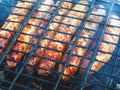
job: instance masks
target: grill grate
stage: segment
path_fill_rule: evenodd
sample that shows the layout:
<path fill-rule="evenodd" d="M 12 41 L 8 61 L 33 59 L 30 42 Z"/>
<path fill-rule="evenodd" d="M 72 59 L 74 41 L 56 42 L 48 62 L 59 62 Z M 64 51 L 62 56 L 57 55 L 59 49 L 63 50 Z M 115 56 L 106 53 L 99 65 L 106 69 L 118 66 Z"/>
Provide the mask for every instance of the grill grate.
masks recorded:
<path fill-rule="evenodd" d="M 60 51 L 59 52 L 67 53 L 68 55 L 67 61 L 64 65 L 64 67 L 61 73 L 58 73 L 57 69 L 53 70 L 51 70 L 52 74 L 50 76 L 46 77 L 47 76 L 38 75 L 36 70 L 29 72 L 26 69 L 27 64 L 32 55 L 33 57 L 34 55 L 34 51 L 35 51 L 37 47 L 42 48 L 49 49 L 46 47 L 39 46 L 39 41 L 43 39 L 44 38 L 49 40 L 53 40 L 51 39 L 43 37 L 48 30 L 48 29 L 52 20 L 57 14 L 58 9 L 62 8 L 61 7 L 62 2 L 67 1 L 65 0 L 59 0 L 60 2 L 58 6 L 52 6 L 57 8 L 55 10 L 52 14 L 52 12 L 45 12 L 51 14 L 50 20 L 47 20 L 42 18 L 38 18 L 38 19 L 47 21 L 48 22 L 45 28 L 38 26 L 32 25 L 36 27 L 44 29 L 44 30 L 40 36 L 36 35 L 30 35 L 37 38 L 37 43 L 28 43 L 17 40 L 17 39 L 21 33 L 24 34 L 22 31 L 38 7 L 40 3 L 41 5 L 42 0 L 36 0 L 36 2 L 34 2 L 26 1 L 26 2 L 34 4 L 33 8 L 27 9 L 29 8 L 23 8 L 31 11 L 26 15 L 22 15 L 26 17 L 25 18 L 21 24 L 21 22 L 11 21 L 9 22 L 13 22 L 20 23 L 21 25 L 17 31 L 12 31 L 1 27 L 0 29 L 7 31 L 16 33 L 12 39 L 9 39 L 10 41 L 9 45 L 6 48 L 4 52 L 0 57 L 0 89 L 7 90 L 5 89 L 14 90 L 22 90 L 20 89 L 26 90 L 30 89 L 31 90 L 37 90 L 35 89 L 44 90 L 52 89 L 55 90 L 84 90 L 119 90 L 120 88 L 120 69 L 119 71 L 120 65 L 120 39 L 117 45 L 116 43 L 116 48 L 112 54 L 110 61 L 103 66 L 101 70 L 90 76 L 88 75 L 91 67 L 95 58 L 101 42 L 105 42 L 107 41 L 102 41 L 102 38 L 104 34 L 106 34 L 105 30 L 109 19 L 112 17 L 109 17 L 113 14 L 120 16 L 119 14 L 120 10 L 119 11 L 120 5 L 120 1 L 114 0 L 88 0 L 90 9 L 88 10 L 87 15 L 85 19 L 79 19 L 83 21 L 81 26 L 77 27 L 73 26 L 78 29 L 77 33 L 71 36 L 77 37 L 74 43 L 64 43 L 72 46 L 70 52 Z M 78 36 L 81 34 L 81 33 L 83 29 L 89 30 L 93 31 L 94 30 L 85 28 L 85 25 L 88 20 L 89 15 L 93 15 L 95 14 L 91 14 L 91 10 L 97 5 L 95 4 L 101 4 L 105 6 L 105 8 L 101 8 L 101 9 L 105 9 L 107 11 L 107 15 L 102 17 L 106 18 L 105 19 L 102 23 L 97 22 L 93 22 L 96 23 L 101 24 L 98 31 L 94 31 L 95 32 L 100 33 L 99 37 L 95 38 L 88 38 L 86 39 L 91 39 L 93 41 L 97 41 L 97 45 L 93 48 L 87 47 L 83 47 L 93 51 L 93 54 L 91 58 L 90 57 L 90 62 L 87 69 L 85 69 L 86 73 L 83 77 L 77 70 L 77 73 L 73 76 L 69 76 L 72 78 L 67 82 L 65 82 L 61 80 L 61 78 L 63 74 L 63 72 L 69 63 L 69 59 L 74 54 L 72 53 L 74 49 L 77 44 L 77 42 L 80 37 L 85 38 L 87 37 Z M 32 50 L 29 52 L 23 52 L 15 50 L 12 50 L 12 51 L 24 53 L 24 57 L 23 55 L 22 60 L 17 66 L 17 67 L 10 69 L 6 67 L 6 65 L 5 60 L 7 55 L 16 41 L 17 41 L 28 44 L 28 45 L 32 46 Z M 9 14 L 19 15 L 20 14 L 11 13 L 12 9 L 18 6 L 16 6 L 17 1 L 22 1 L 24 2 L 26 0 L 0 0 L 0 9 L 4 10 L 0 12 L 0 26 L 2 26 L 4 22 L 9 20 L 6 20 Z M 72 0 L 72 4 L 77 4 L 79 0 Z M 63 62 L 54 60 L 58 65 Z M 86 58 L 88 58 L 84 56 L 80 56 L 78 57 Z M 59 31 L 55 31 L 55 33 L 59 32 L 60 33 L 64 33 Z M 33 67 L 36 69 L 39 67 L 35 66 Z M 40 58 L 44 58 L 46 57 L 40 56 Z M 60 16 L 66 16 L 64 15 L 59 15 Z M 0 37 L 1 38 L 6 38 L 4 37 Z M 71 18 L 73 17 L 67 16 Z M 63 34 L 67 34 L 69 33 L 65 33 Z M 19 7 L 17 8 L 22 8 L 20 7 Z M 100 15 L 99 15 L 97 16 L 102 16 Z M 34 17 L 32 18 L 37 18 L 35 17 Z M 115 26 L 113 27 L 118 27 L 116 26 Z M 49 31 L 54 31 L 52 30 L 51 30 Z M 111 43 L 109 42 L 108 42 L 106 43 Z M 77 68 L 82 68 L 80 67 L 79 67 Z"/>
<path fill-rule="evenodd" d="M 103 28 L 104 29 L 101 33 L 100 38 L 99 38 L 96 46 L 93 54 L 92 53 L 91 61 L 88 66 L 87 71 L 86 69 L 86 73 L 84 77 L 83 82 L 81 85 L 81 86 L 83 90 L 85 83 L 86 85 L 88 75 L 91 67 L 92 67 L 92 64 L 95 59 L 97 54 L 97 50 L 99 49 L 100 44 L 102 40 L 103 34 L 104 36 L 105 31 L 104 31 L 106 27 L 111 14 L 113 6 L 115 2 L 116 1 L 112 1 L 111 5 L 110 3 L 111 6 L 109 11 L 108 12 L 109 14 L 106 19 L 105 24 Z"/>

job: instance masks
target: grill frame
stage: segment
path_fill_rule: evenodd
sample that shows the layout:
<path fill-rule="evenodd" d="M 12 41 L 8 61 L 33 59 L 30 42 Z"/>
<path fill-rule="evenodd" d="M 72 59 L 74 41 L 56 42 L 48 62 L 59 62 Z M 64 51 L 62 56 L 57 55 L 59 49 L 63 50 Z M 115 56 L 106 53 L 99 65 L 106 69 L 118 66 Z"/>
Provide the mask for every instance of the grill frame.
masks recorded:
<path fill-rule="evenodd" d="M 65 64 L 64 68 L 60 74 L 60 76 L 57 76 L 58 78 L 52 81 L 51 80 L 49 77 L 39 76 L 35 74 L 35 76 L 33 73 L 36 71 L 31 72 L 32 74 L 28 73 L 24 73 L 24 68 L 25 68 L 28 61 L 33 54 L 33 53 L 39 44 L 39 41 L 44 38 L 44 36 L 47 31 L 49 26 L 52 21 L 52 19 L 56 14 L 57 16 L 56 11 L 61 7 L 61 3 L 66 0 L 60 0 L 60 5 L 56 7 L 56 9 L 54 13 L 52 13 L 52 15 L 47 25 L 44 29 L 44 30 L 39 38 L 38 42 L 37 43 L 33 48 L 33 50 L 29 53 L 25 53 L 25 54 L 29 56 L 25 59 L 27 61 L 19 63 L 23 65 L 22 66 L 21 68 L 20 66 L 18 70 L 14 69 L 2 68 L 3 72 L 8 72 L 14 73 L 15 77 L 14 75 L 13 80 L 9 81 L 10 85 L 8 88 L 10 89 L 8 90 L 12 90 L 15 85 L 18 84 L 18 86 L 22 87 L 26 90 L 27 89 L 32 89 L 30 90 L 36 89 L 29 86 L 32 86 L 28 84 L 28 86 L 27 87 L 20 84 L 16 83 L 21 76 L 23 76 L 23 81 L 25 76 L 26 77 L 30 78 L 30 81 L 31 83 L 35 80 L 34 79 L 39 81 L 42 87 L 45 82 L 46 85 L 44 86 L 48 85 L 48 88 L 50 84 L 54 85 L 51 87 L 55 90 L 61 90 L 62 87 L 70 90 L 74 90 L 78 89 L 78 88 L 82 90 L 85 86 L 86 88 L 86 84 L 89 84 L 87 83 L 91 81 L 88 80 L 88 74 L 90 70 L 91 64 L 92 66 L 92 61 L 94 61 L 100 44 L 102 40 L 102 36 L 103 36 L 105 32 L 104 32 L 107 25 L 107 23 L 113 10 L 112 10 L 115 4 L 116 0 L 114 0 L 111 2 L 100 1 L 98 0 L 97 1 L 93 0 L 93 2 L 89 1 L 90 3 L 90 8 L 88 12 L 86 17 L 82 23 L 82 25 L 76 28 L 80 28 L 78 32 L 77 31 L 77 36 L 76 34 L 74 35 L 77 39 L 75 41 L 73 45 L 70 43 L 66 43 L 72 45 L 72 48 L 67 59 L 67 63 Z M 105 22 L 103 26 L 102 34 L 101 35 L 98 39 L 99 39 L 97 46 L 96 45 L 95 50 L 92 59 L 89 60 L 92 60 L 89 65 L 90 66 L 86 69 L 87 71 L 87 73 L 82 77 L 78 76 L 79 74 L 75 76 L 73 76 L 74 81 L 72 83 L 74 83 L 69 86 L 71 87 L 67 86 L 70 82 L 61 82 L 61 77 L 65 68 L 67 65 L 72 54 L 72 52 L 75 47 L 77 43 L 77 41 L 80 36 L 79 36 L 82 31 L 84 27 L 86 22 L 88 21 L 87 19 L 90 14 L 91 11 L 95 4 L 98 3 L 98 2 L 110 4 L 110 9 L 107 13 L 107 16 L 105 18 Z M 4 60 L 11 49 L 11 48 L 15 42 L 16 42 L 18 37 L 21 33 L 23 29 L 31 17 L 34 12 L 37 8 L 39 4 L 40 4 L 42 0 L 36 0 L 38 1 L 34 3 L 35 5 L 32 9 L 28 9 L 31 10 L 30 12 L 25 18 L 19 29 L 16 33 L 14 37 L 10 42 L 8 46 L 5 51 L 0 58 L 0 64 L 5 65 L 3 64 Z M 105 64 L 109 64 L 113 66 L 112 74 L 108 74 L 108 76 L 113 77 L 112 75 L 115 70 L 117 61 L 118 60 L 117 57 L 120 57 L 120 47 L 119 49 L 120 43 L 120 39 L 119 42 L 117 45 L 117 49 L 112 53 L 113 55 L 111 59 L 114 57 L 116 58 L 115 60 L 115 64 L 107 63 Z M 102 74 L 100 82 L 101 81 L 102 81 L 105 73 L 107 75 L 104 71 L 102 72 L 97 72 L 95 73 Z M 106 85 L 101 85 L 102 87 L 111 88 L 111 87 L 110 83 L 107 87 Z M 6 80 L 1 80 L 0 78 L 1 84 L 4 81 L 8 81 Z M 3 88 L 0 83 L 0 85 L 3 89 L 7 89 L 3 86 Z M 54 71 L 52 71 L 52 72 L 57 74 L 56 70 Z M 26 44 L 31 44 L 32 46 L 35 44 L 28 43 Z M 56 61 L 54 62 L 61 63 L 60 61 Z M 98 87 L 101 84 L 97 84 Z M 41 18 L 40 18 L 38 19 L 45 20 Z M 112 79 L 113 78 L 110 78 L 110 82 Z M 42 27 L 37 26 L 37 27 L 42 28 Z M 9 31 L 9 30 L 4 29 L 4 30 Z M 115 78 L 120 78 L 116 76 Z M 25 0 L 21 0 L 19 1 L 23 1 Z M 58 32 L 60 31 L 56 31 L 54 32 Z M 43 58 L 42 56 L 39 58 Z M 118 68 L 120 67 L 118 64 Z M 62 84 L 66 84 L 66 86 L 64 85 Z M 44 48 L 48 49 L 45 47 L 44 47 Z M 76 81 L 79 80 L 79 82 Z M 114 86 L 113 89 L 115 89 Z M 17 6 L 12 6 L 15 7 Z M 49 13 L 51 12 L 46 12 Z M 62 52 L 65 53 L 67 52 Z M 83 57 L 85 58 L 84 55 Z M 8 76 L 10 75 L 9 73 Z M 82 82 L 80 81 L 83 80 Z M 96 21 L 95 23 L 97 23 Z M 110 26 L 112 26 L 111 24 Z M 33 34 L 32 36 L 34 36 Z M 92 40 L 94 40 L 93 38 Z M 23 53 L 25 52 L 21 52 Z M 37 68 L 36 66 L 35 68 Z M 52 77 L 51 75 L 50 77 Z M 31 80 L 32 78 L 33 80 Z"/>

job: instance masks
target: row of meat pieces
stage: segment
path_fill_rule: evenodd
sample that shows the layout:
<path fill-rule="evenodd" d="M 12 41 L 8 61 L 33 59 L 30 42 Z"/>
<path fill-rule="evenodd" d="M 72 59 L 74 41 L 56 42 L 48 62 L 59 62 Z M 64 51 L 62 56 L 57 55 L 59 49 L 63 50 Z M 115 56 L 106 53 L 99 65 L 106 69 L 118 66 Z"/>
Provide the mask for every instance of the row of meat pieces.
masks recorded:
<path fill-rule="evenodd" d="M 90 11 L 91 15 L 87 16 L 87 13 L 90 9 L 90 5 L 88 1 L 82 0 L 77 4 L 73 5 L 71 1 L 72 0 L 67 0 L 63 2 L 62 3 L 60 8 L 56 11 L 56 7 L 61 4 L 58 0 L 55 4 L 53 0 L 43 0 L 31 18 L 28 23 L 24 28 L 22 32 L 13 46 L 6 58 L 7 67 L 10 68 L 15 68 L 18 63 L 16 62 L 21 62 L 21 60 L 24 55 L 24 53 L 20 53 L 23 52 L 31 52 L 32 50 L 32 46 L 31 46 L 26 43 L 35 42 L 33 43 L 39 42 L 39 45 L 33 55 L 28 62 L 29 66 L 26 67 L 29 71 L 33 70 L 33 66 L 39 65 L 39 69 L 37 69 L 38 73 L 47 76 L 51 74 L 51 70 L 54 70 L 57 62 L 55 61 L 62 62 L 58 67 L 58 71 L 63 73 L 62 80 L 66 81 L 70 79 L 70 77 L 66 75 L 68 75 L 73 76 L 76 72 L 78 68 L 79 65 L 80 67 L 80 73 L 84 75 L 86 70 L 85 70 L 88 66 L 90 62 L 90 59 L 94 52 L 85 47 L 91 46 L 91 48 L 93 48 L 97 45 L 97 41 L 92 41 L 91 37 L 92 38 L 99 37 L 100 35 L 96 33 L 102 22 L 104 22 L 106 18 L 106 10 L 104 6 L 102 5 L 95 5 L 95 7 Z M 109 20 L 106 28 L 105 33 L 102 38 L 99 48 L 95 57 L 96 57 L 91 67 L 91 71 L 88 73 L 92 74 L 94 70 L 95 71 L 98 71 L 104 64 L 105 63 L 109 61 L 112 55 L 111 54 L 114 50 L 118 41 L 120 32 L 119 28 L 114 26 L 120 26 L 120 24 L 119 17 L 115 15 L 113 15 Z M 9 16 L 2 27 L 3 29 L 7 29 L 10 30 L 10 31 L 6 31 L 1 29 L 0 32 L 0 36 L 6 38 L 0 38 L 0 46 L 3 48 L 0 48 L 0 54 L 2 55 L 5 50 L 5 48 L 9 45 L 10 41 L 9 38 L 13 38 L 15 34 L 16 33 L 10 32 L 11 31 L 17 31 L 22 23 L 15 23 L 18 22 L 23 22 L 25 18 L 25 16 L 23 16 L 29 13 L 28 9 L 33 7 L 34 5 L 35 4 L 29 2 L 35 2 L 37 1 L 35 0 L 27 0 L 25 1 L 27 2 L 18 1 L 18 2 L 16 6 L 23 8 L 17 8 L 17 7 L 13 9 L 12 13 L 21 14 L 19 15 L 10 14 Z M 51 18 L 52 14 L 50 14 L 55 12 L 55 10 L 57 13 L 53 18 L 46 32 L 45 33 L 44 38 L 39 41 L 37 40 L 39 39 L 32 36 L 30 35 L 36 35 L 40 38 L 44 31 L 44 29 L 48 23 Z M 88 17 L 84 28 L 80 33 L 79 31 L 80 27 L 86 18 L 86 17 Z M 69 51 L 70 53 L 72 49 L 72 54 L 70 58 L 69 57 Z M 46 20 L 42 20 L 38 18 L 43 18 Z M 84 56 L 88 58 L 83 58 L 80 56 Z M 15 52 L 15 50 L 20 51 L 20 52 Z M 49 11 L 51 13 L 45 13 Z M 11 21 L 17 21 L 15 22 L 9 22 Z M 35 27 L 39 26 L 43 28 Z M 77 37 L 78 33 L 80 37 Z M 73 43 L 77 42 L 76 45 Z M 74 44 L 75 48 L 73 49 Z M 95 22 L 99 22 L 99 23 L 95 23 Z M 76 35 L 75 37 L 74 35 L 75 33 Z M 40 57 L 45 57 L 43 58 Z M 10 60 L 15 60 L 13 61 Z"/>

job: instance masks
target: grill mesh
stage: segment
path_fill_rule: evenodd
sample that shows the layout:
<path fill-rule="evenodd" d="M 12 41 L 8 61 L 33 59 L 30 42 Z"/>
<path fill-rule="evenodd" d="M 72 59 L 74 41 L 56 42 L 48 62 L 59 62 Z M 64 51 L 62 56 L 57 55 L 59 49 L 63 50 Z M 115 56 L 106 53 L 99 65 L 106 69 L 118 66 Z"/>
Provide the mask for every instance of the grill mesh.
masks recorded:
<path fill-rule="evenodd" d="M 23 57 L 21 62 L 15 68 L 11 69 L 7 68 L 6 66 L 5 59 L 10 50 L 17 40 L 18 36 L 19 36 L 33 14 L 42 0 L 38 0 L 35 2 L 28 2 L 34 4 L 34 7 L 27 10 L 30 10 L 29 14 L 25 15 L 25 18 L 20 27 L 18 31 L 15 32 L 15 36 L 11 39 L 9 39 L 10 41 L 9 45 L 6 47 L 4 52 L 0 57 L 0 89 L 19 90 L 24 89 L 24 90 L 28 89 L 32 90 L 35 89 L 46 90 L 50 89 L 59 90 L 83 90 L 81 89 L 90 90 L 109 90 L 115 90 L 120 89 L 120 69 L 119 71 L 120 65 L 120 39 L 117 45 L 116 43 L 116 48 L 112 54 L 111 60 L 103 66 L 101 70 L 90 76 L 88 75 L 92 64 L 92 61 L 94 61 L 101 42 L 102 42 L 102 38 L 105 32 L 104 32 L 106 28 L 109 19 L 112 14 L 116 14 L 116 15 L 120 16 L 119 13 L 120 12 L 119 7 L 120 9 L 119 1 L 113 0 L 97 0 L 87 1 L 90 3 L 89 6 L 89 10 L 86 17 L 83 21 L 81 26 L 75 28 L 79 29 L 78 30 L 76 35 L 72 35 L 76 37 L 76 41 L 73 44 L 69 43 L 65 43 L 67 44 L 71 44 L 72 47 L 70 52 L 69 53 L 66 64 L 65 62 L 64 69 L 65 69 L 68 64 L 69 60 L 73 53 L 72 53 L 74 49 L 77 44 L 77 41 L 80 36 L 79 36 L 85 26 L 85 23 L 89 20 L 87 20 L 89 15 L 91 14 L 91 10 L 97 5 L 95 4 L 100 4 L 104 5 L 107 12 L 107 15 L 103 18 L 105 18 L 104 22 L 100 23 L 101 25 L 97 31 L 97 33 L 100 33 L 99 37 L 90 39 L 97 41 L 97 45 L 94 47 L 92 56 L 90 59 L 91 63 L 90 61 L 88 68 L 86 69 L 86 73 L 84 76 L 80 75 L 78 71 L 77 72 L 74 76 L 70 77 L 72 78 L 67 82 L 60 81 L 64 70 L 60 73 L 58 73 L 57 69 L 51 71 L 52 73 L 53 74 L 47 77 L 40 75 L 38 75 L 36 70 L 35 70 L 31 72 L 27 72 L 26 67 L 28 62 L 30 58 L 34 53 L 39 44 L 39 41 L 44 38 L 44 36 L 47 31 L 49 26 L 52 21 L 53 17 L 57 15 L 57 12 L 60 7 L 61 9 L 61 3 L 65 0 L 59 0 L 60 2 L 53 13 L 49 12 L 45 12 L 51 14 L 51 17 L 47 24 L 45 28 L 37 26 L 35 27 L 41 28 L 45 29 L 44 30 L 41 35 L 42 36 L 32 35 L 32 36 L 37 38 L 38 40 L 36 44 L 32 43 L 25 43 L 31 45 L 33 49 L 29 52 L 22 52 L 20 53 L 24 53 L 24 57 Z M 0 15 L 0 21 L 1 21 L 0 25 L 2 26 L 9 14 L 11 14 L 11 10 L 16 6 L 17 1 L 26 1 L 24 0 L 0 0 L 0 10 L 1 8 Z M 78 0 L 73 0 L 73 4 L 79 3 L 78 2 Z M 58 61 L 53 60 L 58 64 L 62 62 Z M 11 31 L 6 29 L 5 29 L 1 28 L 2 30 Z M 46 19 L 40 18 L 37 19 L 45 20 Z M 85 48 L 90 49 L 91 49 L 90 46 Z M 21 51 L 18 51 L 13 50 L 11 51 L 19 52 Z M 81 56 L 82 58 L 86 58 L 85 56 Z M 46 58 L 41 56 L 40 58 Z M 36 65 L 34 68 L 38 68 Z M 56 31 L 54 32 L 58 32 L 60 31 Z M 13 22 L 15 21 L 10 21 Z M 99 22 L 94 22 L 97 23 Z M 18 41 L 21 42 L 23 41 Z M 48 47 L 43 47 L 46 48 Z M 67 52 L 62 52 L 65 53 Z"/>

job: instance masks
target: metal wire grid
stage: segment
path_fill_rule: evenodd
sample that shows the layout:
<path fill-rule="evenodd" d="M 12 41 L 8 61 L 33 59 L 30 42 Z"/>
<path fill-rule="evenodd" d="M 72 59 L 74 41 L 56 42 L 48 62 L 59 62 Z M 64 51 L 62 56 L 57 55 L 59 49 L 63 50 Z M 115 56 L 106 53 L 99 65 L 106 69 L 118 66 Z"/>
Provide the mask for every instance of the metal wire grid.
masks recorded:
<path fill-rule="evenodd" d="M 111 4 L 111 5 L 108 16 L 107 16 L 104 27 L 103 26 L 103 31 L 101 33 L 100 38 L 99 38 L 96 46 L 93 52 L 94 52 L 92 55 L 91 60 L 86 71 L 86 73 L 84 77 L 83 82 L 81 85 L 82 89 L 84 88 L 86 83 L 87 83 L 87 78 L 90 70 L 92 66 L 94 60 L 95 60 L 97 53 L 98 50 L 101 42 L 102 40 L 103 34 L 104 36 L 105 31 L 104 31 L 106 27 L 111 14 L 113 6 L 115 2 L 115 0 L 113 0 Z"/>
<path fill-rule="evenodd" d="M 117 58 L 119 55 L 119 49 L 120 43 L 116 44 L 113 44 L 117 46 L 116 50 L 112 53 L 111 52 L 112 56 L 111 61 L 114 60 L 114 62 L 110 62 L 106 63 L 106 67 L 104 67 L 103 71 L 97 73 L 99 74 L 96 75 L 101 76 L 98 78 L 100 78 L 98 83 L 96 82 L 93 83 L 95 87 L 95 85 L 96 85 L 103 88 L 107 90 L 108 88 L 111 89 L 109 88 L 113 89 L 117 89 L 115 87 L 111 87 L 111 86 L 113 79 L 114 77 L 114 79 L 118 79 L 119 81 L 119 76 L 114 76 L 116 73 L 115 72 L 116 69 L 115 69 L 117 66 L 117 70 L 116 72 L 119 72 L 119 67 L 120 67 L 118 63 L 117 65 L 118 60 Z M 92 82 L 88 80 L 88 76 L 89 78 L 88 74 L 90 70 L 92 63 L 93 63 L 92 60 L 94 61 L 97 53 L 97 51 L 101 51 L 99 50 L 99 46 L 101 42 L 105 42 L 105 41 L 102 40 L 103 35 L 107 33 L 104 31 L 106 27 L 107 23 L 107 22 L 109 19 L 110 15 L 114 13 L 115 11 L 113 10 L 117 10 L 119 9 L 115 8 L 116 4 L 115 4 L 116 2 L 114 1 L 110 1 L 112 2 L 109 2 L 111 7 L 110 8 L 108 12 L 108 14 L 106 18 L 105 24 L 102 32 L 100 32 L 101 34 L 99 38 L 97 40 L 97 44 L 95 48 L 92 50 L 94 50 L 91 58 L 90 59 L 91 63 L 90 61 L 88 68 L 85 70 L 87 71 L 85 75 L 81 81 L 84 81 L 81 83 L 81 87 L 85 87 L 83 86 L 86 85 L 86 84 Z M 103 83 L 106 81 L 105 80 L 108 82 L 107 85 Z M 110 71 L 108 75 L 107 70 L 109 70 L 111 71 L 111 73 Z M 110 67 L 113 67 L 112 71 L 110 68 Z M 107 42 L 108 43 L 112 44 L 114 43 Z M 115 12 L 117 13 L 120 11 Z M 104 63 L 103 61 L 102 63 Z M 106 76 L 106 80 L 105 78 Z M 108 68 L 109 66 L 109 69 Z"/>
<path fill-rule="evenodd" d="M 57 71 L 51 71 L 57 76 L 52 77 L 51 75 L 52 79 L 51 79 L 48 77 L 39 76 L 35 74 L 35 76 L 34 73 L 36 72 L 32 72 L 34 74 L 25 73 L 24 74 L 25 69 L 24 69 L 29 59 L 32 55 L 33 51 L 34 52 L 38 45 L 40 40 L 42 39 L 48 29 L 48 25 L 49 26 L 51 22 L 53 17 L 56 15 L 56 11 L 61 7 L 61 5 L 57 6 L 56 10 L 52 15 L 52 16 L 48 24 L 44 30 L 41 36 L 37 42 L 37 44 L 35 45 L 30 53 L 24 53 L 28 56 L 25 61 L 20 63 L 20 68 L 14 69 L 16 70 L 12 70 L 4 68 L 3 67 L 3 71 L 11 73 L 15 75 L 12 80 L 8 81 L 9 80 L 0 80 L 0 81 L 11 84 L 7 87 L 10 89 L 13 89 L 15 86 L 24 88 L 25 89 L 29 89 L 33 90 L 35 88 L 32 88 L 31 83 L 33 86 L 33 81 L 37 81 L 41 84 L 41 88 L 40 86 L 38 87 L 42 90 L 43 89 L 42 86 L 48 87 L 49 88 L 53 88 L 54 90 L 59 89 L 66 89 L 70 90 L 74 89 L 75 90 L 79 88 L 83 89 L 86 85 L 88 83 L 92 83 L 90 82 L 92 81 L 87 79 L 89 70 L 90 70 L 90 66 L 92 65 L 92 61 L 89 65 L 90 65 L 88 69 L 87 67 L 87 72 L 85 76 L 81 80 L 80 76 L 73 76 L 71 81 L 66 83 L 65 82 L 61 82 L 61 80 L 60 80 L 64 70 L 59 74 Z M 13 44 L 17 41 L 16 40 L 23 29 L 32 15 L 33 13 L 36 9 L 41 1 L 42 0 L 38 0 L 36 4 L 32 10 L 31 8 L 31 12 L 27 15 L 24 23 L 22 23 L 21 27 L 16 34 L 12 40 L 4 53 L 1 57 L 1 61 L 0 62 L 3 63 L 4 58 L 5 58 Z M 72 54 L 72 52 L 75 47 L 77 43 L 77 41 L 80 36 L 79 36 L 82 31 L 84 27 L 88 17 L 91 13 L 90 13 L 92 9 L 95 5 L 96 3 L 100 3 L 99 2 L 99 0 L 96 1 L 94 0 L 93 1 L 88 3 L 90 3 L 90 9 L 87 13 L 87 17 L 83 20 L 83 22 L 81 26 L 75 28 L 80 28 L 77 33 L 78 34 L 73 36 L 76 36 L 76 42 L 75 40 L 74 44 L 68 43 L 65 44 L 70 44 L 72 45 L 72 49 L 71 50 L 68 54 L 69 54 L 67 62 L 64 67 L 64 69 L 65 69 Z M 113 2 L 102 2 L 100 1 L 103 4 L 108 4 L 110 8 L 110 10 L 107 9 L 108 11 L 105 21 L 105 24 L 104 22 L 102 23 L 104 27 L 102 33 L 98 39 L 99 39 L 97 46 L 98 47 L 95 47 L 94 55 L 91 60 L 93 61 L 97 52 L 99 46 L 103 35 L 104 35 L 105 32 L 104 31 L 107 25 L 107 23 L 111 14 L 113 7 L 113 6 L 117 5 L 115 4 L 115 0 L 111 1 Z M 105 73 L 103 70 L 103 72 L 98 72 L 102 75 L 101 77 L 101 81 Z M 26 83 L 28 84 L 22 83 L 24 82 L 19 79 L 22 79 L 23 77 L 23 80 L 26 79 Z M 117 56 L 118 54 L 117 52 L 112 54 L 114 55 L 112 56 Z M 110 83 L 108 86 L 104 86 L 107 88 L 108 88 L 110 87 Z M 60 0 L 60 4 L 63 2 L 63 0 Z M 111 74 L 113 73 L 109 74 L 107 75 L 109 76 L 113 75 Z M 112 65 L 115 67 L 115 64 L 109 64 Z M 62 63 L 59 61 L 57 61 L 57 63 Z M 3 87 L 1 88 L 8 89 L 4 87 Z M 120 52 L 119 51 L 119 47 L 117 51 Z M 18 84 L 18 81 L 22 81 L 20 82 Z M 46 58 L 44 57 L 39 57 L 42 58 Z M 100 85 L 100 83 L 96 84 L 99 85 Z M 28 44 L 32 45 L 31 43 Z M 115 61 L 117 62 L 116 58 Z M 116 45 L 119 46 L 119 44 Z M 90 49 L 87 47 L 86 47 L 86 48 Z M 54 62 L 56 62 L 55 59 Z M 79 80 L 80 82 L 77 82 Z M 82 80 L 84 81 L 82 82 L 81 82 Z M 117 78 L 119 77 L 114 77 Z M 39 28 L 41 28 L 40 26 Z M 92 40 L 94 40 L 93 38 Z M 46 48 L 45 46 L 44 48 Z M 65 51 L 64 53 L 66 53 Z M 84 56 L 83 58 L 85 58 Z M 78 88 L 77 86 L 78 84 Z M 102 84 L 101 86 L 103 86 Z M 119 66 L 118 67 L 119 69 Z M 114 70 L 113 71 L 114 73 Z"/>

